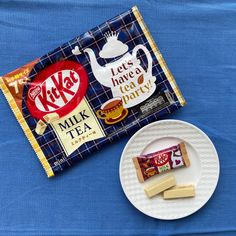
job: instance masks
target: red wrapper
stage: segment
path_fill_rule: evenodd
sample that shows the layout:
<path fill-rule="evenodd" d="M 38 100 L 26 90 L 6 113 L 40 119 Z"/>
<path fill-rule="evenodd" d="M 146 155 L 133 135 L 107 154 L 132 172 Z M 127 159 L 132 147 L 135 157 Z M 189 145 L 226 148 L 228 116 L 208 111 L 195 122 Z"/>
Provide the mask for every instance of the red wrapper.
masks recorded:
<path fill-rule="evenodd" d="M 184 142 L 181 142 L 181 143 L 175 146 L 170 147 L 166 149 L 144 155 L 141 155 L 137 157 L 134 157 L 133 160 L 137 173 L 138 178 L 140 182 L 143 182 L 153 176 L 157 174 L 160 174 L 166 171 L 167 171 L 181 167 L 188 167 L 190 164 L 186 149 Z"/>

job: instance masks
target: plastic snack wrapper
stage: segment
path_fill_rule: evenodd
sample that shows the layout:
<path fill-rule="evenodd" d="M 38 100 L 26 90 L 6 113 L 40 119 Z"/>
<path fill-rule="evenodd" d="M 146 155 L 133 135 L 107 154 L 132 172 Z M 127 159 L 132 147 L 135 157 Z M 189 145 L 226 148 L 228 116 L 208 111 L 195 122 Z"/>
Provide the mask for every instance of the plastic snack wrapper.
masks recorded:
<path fill-rule="evenodd" d="M 10 106 L 49 177 L 56 175 L 105 145 L 154 121 L 182 107 L 185 101 L 149 32 L 137 7 L 131 9 L 113 18 L 64 44 L 45 55 L 5 75 L 0 78 L 0 86 Z"/>
<path fill-rule="evenodd" d="M 190 163 L 187 152 L 186 147 L 184 141 L 179 144 L 171 147 L 155 152 L 144 155 L 141 155 L 133 158 L 133 162 L 136 169 L 138 179 L 141 183 L 153 176 L 159 174 L 181 167 L 189 167 Z"/>

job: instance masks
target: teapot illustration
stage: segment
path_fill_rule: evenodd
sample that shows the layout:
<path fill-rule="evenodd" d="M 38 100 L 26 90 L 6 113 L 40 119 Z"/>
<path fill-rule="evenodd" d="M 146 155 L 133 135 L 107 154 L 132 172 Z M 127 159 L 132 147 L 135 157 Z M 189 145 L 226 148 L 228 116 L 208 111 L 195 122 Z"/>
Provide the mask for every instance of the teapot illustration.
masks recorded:
<path fill-rule="evenodd" d="M 127 45 L 118 40 L 118 36 L 114 32 L 105 34 L 107 41 L 100 52 L 99 51 L 99 56 L 104 59 L 109 58 L 114 58 L 120 56 L 120 58 L 103 66 L 98 63 L 96 56 L 94 52 L 91 48 L 87 48 L 83 51 L 88 54 L 93 74 L 98 82 L 104 86 L 111 88 L 112 93 L 114 97 L 121 97 L 123 101 L 124 108 L 132 107 L 140 103 L 145 100 L 152 95 L 156 88 L 155 82 L 156 78 L 152 74 L 152 58 L 147 48 L 143 44 L 136 45 L 133 49 L 132 53 L 128 52 L 129 49 Z M 138 51 L 143 51 L 147 59 L 147 69 L 146 72 L 141 65 L 141 61 L 137 57 Z"/>

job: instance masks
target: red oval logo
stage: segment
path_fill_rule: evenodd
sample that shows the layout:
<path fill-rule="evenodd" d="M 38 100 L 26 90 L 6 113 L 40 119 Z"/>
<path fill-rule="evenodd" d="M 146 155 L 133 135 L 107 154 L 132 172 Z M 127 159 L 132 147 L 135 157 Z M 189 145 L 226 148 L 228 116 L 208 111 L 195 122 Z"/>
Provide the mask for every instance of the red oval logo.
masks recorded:
<path fill-rule="evenodd" d="M 155 163 L 157 166 L 161 166 L 166 164 L 169 160 L 169 155 L 165 153 L 157 155 L 155 159 Z"/>
<path fill-rule="evenodd" d="M 61 61 L 49 66 L 36 75 L 28 90 L 26 103 L 29 110 L 33 117 L 40 119 L 47 114 L 55 112 L 60 116 L 58 117 L 63 117 L 76 108 L 85 95 L 87 90 L 88 82 L 88 77 L 86 72 L 82 65 L 76 62 L 72 61 Z"/>

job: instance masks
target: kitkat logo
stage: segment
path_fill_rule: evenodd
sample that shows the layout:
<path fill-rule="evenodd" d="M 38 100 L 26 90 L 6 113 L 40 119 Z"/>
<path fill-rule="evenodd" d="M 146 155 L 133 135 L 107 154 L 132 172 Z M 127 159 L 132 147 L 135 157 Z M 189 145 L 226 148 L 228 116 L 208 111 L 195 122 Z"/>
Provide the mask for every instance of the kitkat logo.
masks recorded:
<path fill-rule="evenodd" d="M 42 119 L 43 116 L 49 113 L 56 112 L 61 118 L 73 110 L 78 105 L 85 95 L 86 93 L 88 82 L 88 77 L 86 72 L 84 68 L 78 63 L 71 61 L 61 61 L 56 63 L 49 66 L 36 75 L 30 85 L 27 96 L 27 106 L 30 112 L 35 118 Z"/>

